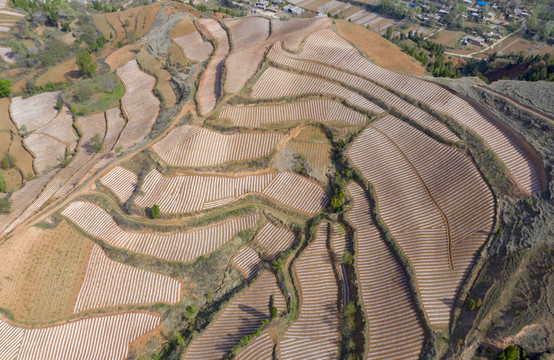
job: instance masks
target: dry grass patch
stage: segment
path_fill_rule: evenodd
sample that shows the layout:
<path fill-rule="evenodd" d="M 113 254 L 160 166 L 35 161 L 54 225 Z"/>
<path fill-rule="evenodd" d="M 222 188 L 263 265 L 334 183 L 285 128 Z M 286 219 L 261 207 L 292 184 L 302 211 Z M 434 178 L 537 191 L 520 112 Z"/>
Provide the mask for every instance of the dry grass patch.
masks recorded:
<path fill-rule="evenodd" d="M 402 52 L 400 48 L 373 32 L 344 20 L 336 20 L 336 28 L 341 36 L 352 43 L 374 60 L 380 66 L 392 71 L 406 73 L 421 76 L 425 75 L 425 69 L 416 61 L 410 56 Z"/>
<path fill-rule="evenodd" d="M 155 58 L 145 49 L 144 49 L 138 53 L 136 57 L 141 68 L 147 72 L 155 76 L 157 80 L 156 84 L 156 88 L 162 96 L 164 101 L 164 105 L 169 108 L 174 106 L 177 100 L 174 91 L 170 84 L 172 77 L 170 73 L 164 69 L 159 61 Z"/>
<path fill-rule="evenodd" d="M 23 179 L 20 172 L 16 169 L 13 168 L 9 169 L 2 169 L 1 172 L 2 172 L 7 185 L 7 190 L 10 191 L 20 188 L 22 184 Z"/>
<path fill-rule="evenodd" d="M 137 49 L 141 48 L 143 42 L 135 43 L 134 44 L 126 45 L 119 49 L 111 53 L 104 61 L 109 65 L 111 70 L 115 70 L 120 67 L 121 67 L 131 60 L 135 58 Z"/>
<path fill-rule="evenodd" d="M 35 84 L 38 86 L 46 85 L 48 83 L 54 83 L 63 82 L 67 81 L 69 76 L 76 78 L 78 75 L 78 68 L 75 62 L 75 58 L 72 58 L 53 67 L 38 77 Z"/>
<path fill-rule="evenodd" d="M 27 176 L 30 174 L 34 174 L 33 162 L 33 158 L 30 152 L 23 147 L 23 143 L 22 138 L 18 136 L 14 136 L 10 146 L 9 153 L 16 158 L 16 164 L 18 168 L 22 171 L 25 176 Z"/>
<path fill-rule="evenodd" d="M 444 45 L 445 47 L 454 48 L 458 39 L 461 39 L 463 36 L 463 32 L 459 32 L 450 30 L 441 30 L 438 37 L 433 39 L 436 43 Z"/>
<path fill-rule="evenodd" d="M 47 230 L 34 227 L 9 239 L 0 245 L 0 250 L 3 255 L 3 265 L 0 269 L 0 306 L 10 311 L 17 321 L 37 323 L 46 322 L 70 316 L 73 312 L 73 308 L 80 288 L 83 281 L 87 264 L 93 243 L 67 223 L 62 221 L 55 229 Z"/>
<path fill-rule="evenodd" d="M 175 26 L 171 32 L 170 35 L 173 39 L 188 35 L 190 35 L 189 34 L 197 31 L 196 27 L 193 22 L 194 21 L 190 18 L 185 18 L 175 25 Z"/>

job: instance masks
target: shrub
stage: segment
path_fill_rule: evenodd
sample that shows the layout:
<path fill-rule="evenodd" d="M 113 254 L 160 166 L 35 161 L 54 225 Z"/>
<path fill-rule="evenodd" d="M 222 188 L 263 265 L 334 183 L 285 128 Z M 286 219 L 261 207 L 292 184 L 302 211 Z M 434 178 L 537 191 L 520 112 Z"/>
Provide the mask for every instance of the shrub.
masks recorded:
<path fill-rule="evenodd" d="M 117 47 L 120 48 L 123 46 L 122 42 L 120 41 L 117 42 Z"/>
<path fill-rule="evenodd" d="M 509 345 L 507 348 L 498 355 L 497 360 L 528 360 L 528 359 L 524 350 L 518 346 L 516 345 Z"/>
<path fill-rule="evenodd" d="M 277 307 L 273 306 L 271 309 L 271 316 L 272 320 L 273 318 L 277 318 L 278 316 L 278 311 Z"/>
<path fill-rule="evenodd" d="M 14 168 L 16 165 L 16 160 L 14 156 L 10 154 L 5 154 L 1 161 L 0 162 L 0 168 L 5 169 Z"/>
<path fill-rule="evenodd" d="M 156 204 L 154 204 L 151 209 L 152 217 L 152 218 L 157 219 L 159 217 L 160 213 L 160 209 L 158 205 Z"/>
<path fill-rule="evenodd" d="M 468 306 L 470 310 L 474 310 L 476 307 L 476 301 L 474 299 L 470 299 L 468 302 Z"/>
<path fill-rule="evenodd" d="M 7 79 L 0 79 L 0 98 L 2 98 L 7 97 L 11 95 L 11 88 L 12 84 L 11 80 Z"/>
<path fill-rule="evenodd" d="M 480 298 L 479 297 L 476 301 L 476 306 L 477 308 L 481 307 L 482 303 L 482 299 Z"/>
<path fill-rule="evenodd" d="M 91 83 L 79 83 L 75 88 L 72 95 L 73 99 L 78 102 L 83 102 L 86 100 L 90 99 L 90 96 L 94 93 L 94 89 Z"/>
<path fill-rule="evenodd" d="M 0 192 L 6 192 L 7 188 L 7 185 L 2 172 L 0 170 Z"/>
<path fill-rule="evenodd" d="M 348 251 L 345 251 L 342 256 L 341 258 L 341 262 L 344 264 L 349 266 L 353 264 L 354 260 L 353 259 L 352 253 Z"/>
<path fill-rule="evenodd" d="M 8 214 L 11 210 L 12 201 L 9 199 L 0 199 L 0 214 Z"/>
<path fill-rule="evenodd" d="M 94 153 L 98 153 L 102 151 L 103 149 L 103 139 L 100 134 L 97 133 L 91 138 L 90 143 L 92 150 Z"/>
<path fill-rule="evenodd" d="M 76 63 L 78 67 L 80 72 L 86 77 L 91 77 L 96 73 L 97 67 L 92 58 L 91 53 L 86 50 L 84 50 L 76 56 Z"/>

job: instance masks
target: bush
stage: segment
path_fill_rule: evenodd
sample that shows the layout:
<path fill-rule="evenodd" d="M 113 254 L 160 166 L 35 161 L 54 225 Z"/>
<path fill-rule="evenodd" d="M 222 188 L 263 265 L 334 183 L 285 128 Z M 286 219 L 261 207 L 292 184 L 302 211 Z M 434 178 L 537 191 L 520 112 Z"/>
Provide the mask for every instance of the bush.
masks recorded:
<path fill-rule="evenodd" d="M 160 209 L 158 205 L 156 204 L 154 204 L 151 209 L 152 218 L 157 219 L 159 217 L 160 213 Z"/>
<path fill-rule="evenodd" d="M 82 73 L 84 77 L 91 77 L 96 73 L 97 67 L 92 58 L 91 53 L 86 50 L 84 50 L 76 56 L 76 63 L 78 67 L 80 72 Z"/>
<path fill-rule="evenodd" d="M 0 79 L 0 98 L 2 98 L 7 97 L 11 95 L 11 88 L 12 84 L 11 80 L 7 79 Z"/>
<path fill-rule="evenodd" d="M 509 345 L 505 350 L 498 355 L 497 360 L 528 360 L 528 359 L 524 350 L 516 345 Z"/>
<path fill-rule="evenodd" d="M 474 299 L 470 299 L 468 302 L 468 306 L 470 310 L 474 310 L 476 307 L 476 301 Z"/>
<path fill-rule="evenodd" d="M 94 88 L 93 88 L 92 84 L 86 83 L 79 83 L 74 90 L 72 96 L 74 100 L 78 102 L 82 102 L 89 99 L 94 92 Z"/>
<path fill-rule="evenodd" d="M 271 309 L 271 316 L 272 320 L 273 318 L 277 318 L 278 316 L 278 311 L 277 307 L 273 306 Z"/>
<path fill-rule="evenodd" d="M 349 266 L 353 264 L 354 260 L 351 252 L 347 251 L 345 251 L 342 256 L 341 258 L 341 262 L 344 264 Z"/>
<path fill-rule="evenodd" d="M 0 214 L 8 214 L 11 210 L 12 201 L 9 199 L 0 199 Z"/>
<path fill-rule="evenodd" d="M 14 168 L 16 165 L 16 160 L 14 156 L 10 154 L 5 154 L 1 161 L 0 162 L 0 168 L 5 169 Z"/>
<path fill-rule="evenodd" d="M 7 185 L 2 172 L 0 170 L 0 192 L 6 192 L 7 188 Z"/>
<path fill-rule="evenodd" d="M 97 133 L 91 138 L 90 143 L 92 150 L 95 153 L 100 153 L 103 149 L 103 139 L 100 134 Z"/>

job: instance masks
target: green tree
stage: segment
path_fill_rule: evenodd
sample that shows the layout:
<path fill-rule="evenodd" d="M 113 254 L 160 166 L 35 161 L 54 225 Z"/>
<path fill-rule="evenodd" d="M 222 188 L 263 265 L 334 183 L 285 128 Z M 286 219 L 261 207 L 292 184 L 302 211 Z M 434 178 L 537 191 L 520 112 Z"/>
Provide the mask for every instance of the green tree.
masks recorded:
<path fill-rule="evenodd" d="M 7 97 L 11 95 L 11 88 L 12 84 L 11 80 L 7 79 L 0 79 L 0 98 L 2 98 Z"/>
<path fill-rule="evenodd" d="M 80 72 L 86 77 L 91 77 L 96 73 L 97 67 L 93 60 L 91 54 L 86 50 L 84 50 L 76 56 L 76 63 L 78 67 Z"/>
<path fill-rule="evenodd" d="M 103 139 L 101 135 L 97 133 L 91 138 L 90 142 L 92 150 L 94 153 L 98 153 L 102 151 L 103 149 Z"/>
<path fill-rule="evenodd" d="M 273 306 L 271 309 L 271 318 L 277 318 L 278 316 L 278 311 L 277 307 Z"/>
<path fill-rule="evenodd" d="M 0 170 L 0 192 L 6 192 L 7 188 L 7 184 L 4 177 L 2 172 Z"/>
<path fill-rule="evenodd" d="M 14 168 L 16 165 L 16 160 L 14 156 L 10 154 L 5 154 L 3 158 L 0 161 L 0 168 L 5 169 Z"/>
<path fill-rule="evenodd" d="M 474 299 L 470 299 L 468 302 L 468 306 L 470 310 L 474 310 L 476 307 L 476 301 Z"/>
<path fill-rule="evenodd" d="M 509 345 L 507 348 L 498 355 L 497 360 L 528 360 L 528 359 L 524 350 L 516 345 Z"/>
<path fill-rule="evenodd" d="M 156 204 L 154 204 L 151 209 L 152 218 L 157 219 L 159 217 L 160 213 L 160 209 L 158 205 Z"/>
<path fill-rule="evenodd" d="M 12 201 L 9 199 L 0 199 L 0 214 L 8 214 L 11 210 Z"/>

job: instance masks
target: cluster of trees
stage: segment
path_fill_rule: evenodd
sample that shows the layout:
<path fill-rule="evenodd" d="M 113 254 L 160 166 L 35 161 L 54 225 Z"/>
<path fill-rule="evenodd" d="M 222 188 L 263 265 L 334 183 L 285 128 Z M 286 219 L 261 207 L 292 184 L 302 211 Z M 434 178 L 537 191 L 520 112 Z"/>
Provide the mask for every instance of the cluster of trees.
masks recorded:
<path fill-rule="evenodd" d="M 123 6 L 119 5 L 116 5 L 104 4 L 98 1 L 95 1 L 87 5 L 90 8 L 92 8 L 100 12 L 107 13 L 119 11 L 123 11 L 124 10 Z"/>
<path fill-rule="evenodd" d="M 542 56 L 538 55 L 528 57 L 525 62 L 528 64 L 528 69 L 526 73 L 518 77 L 518 80 L 534 81 L 538 81 L 542 80 L 551 82 L 554 81 L 554 60 L 551 59 L 550 54 L 547 53 Z"/>
<path fill-rule="evenodd" d="M 445 62 L 444 55 L 445 50 L 443 45 L 424 38 L 424 36 L 419 34 L 420 33 L 410 31 L 407 36 L 403 33 L 401 33 L 397 36 L 392 36 L 392 29 L 389 27 L 383 37 L 391 41 L 401 48 L 404 52 L 413 57 L 426 67 L 428 71 L 432 73 L 434 77 L 441 77 L 458 78 L 462 76 L 460 70 L 455 67 L 452 61 Z M 416 45 L 414 46 L 409 45 L 405 40 L 410 40 Z"/>

